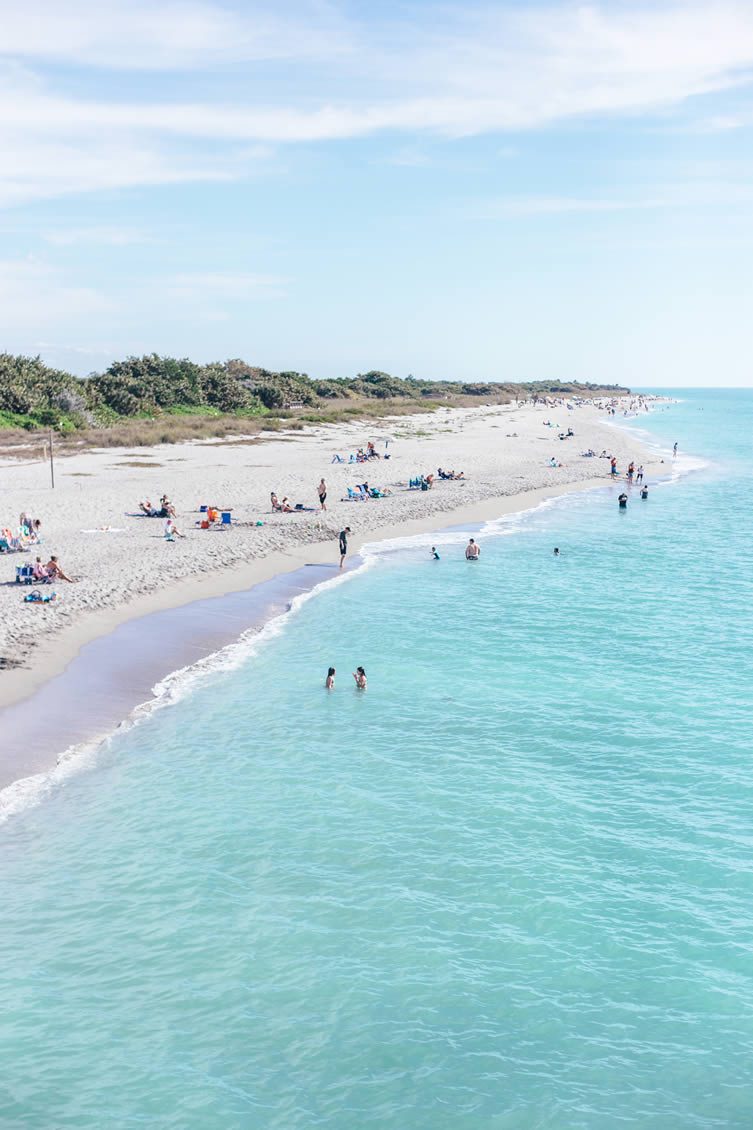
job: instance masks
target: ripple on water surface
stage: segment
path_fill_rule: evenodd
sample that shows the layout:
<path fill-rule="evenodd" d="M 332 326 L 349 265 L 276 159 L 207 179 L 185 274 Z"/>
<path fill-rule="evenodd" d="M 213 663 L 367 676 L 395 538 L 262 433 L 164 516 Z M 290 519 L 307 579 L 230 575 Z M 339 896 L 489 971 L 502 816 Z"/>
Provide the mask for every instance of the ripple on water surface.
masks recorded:
<path fill-rule="evenodd" d="M 0 1125 L 9 1127 L 342 1128 L 457 1130 L 461 1128 L 749 1127 L 752 1123 L 753 999 L 751 939 L 753 802 L 749 782 L 753 607 L 745 532 L 753 491 L 737 467 L 734 491 L 721 470 L 661 489 L 620 516 L 611 495 L 581 496 L 538 512 L 511 536 L 486 540 L 481 564 L 469 567 L 450 545 L 436 564 L 419 549 L 384 559 L 362 576 L 311 601 L 246 664 L 198 683 L 190 695 L 113 740 L 89 771 L 1 829 L 2 991 Z M 365 665 L 371 685 L 365 697 L 353 691 L 349 671 Z M 327 697 L 320 686 L 329 663 L 338 666 L 338 690 Z M 672 418 L 689 433 L 691 404 Z"/>

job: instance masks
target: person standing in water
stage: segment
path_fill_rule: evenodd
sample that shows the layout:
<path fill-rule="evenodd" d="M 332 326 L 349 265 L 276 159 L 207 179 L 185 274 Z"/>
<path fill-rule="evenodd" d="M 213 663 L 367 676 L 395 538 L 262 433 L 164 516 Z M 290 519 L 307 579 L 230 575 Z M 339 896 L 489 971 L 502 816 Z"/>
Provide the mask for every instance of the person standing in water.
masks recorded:
<path fill-rule="evenodd" d="M 636 475 L 636 484 L 641 483 L 643 479 L 644 473 L 643 465 L 639 465 Z"/>
<path fill-rule="evenodd" d="M 334 667 L 329 667 L 327 677 L 326 676 L 325 688 L 328 690 L 333 690 L 335 687 L 335 676 L 336 672 Z"/>
<path fill-rule="evenodd" d="M 555 556 L 559 556 L 560 554 L 560 549 L 556 546 L 553 551 L 553 555 Z"/>
<path fill-rule="evenodd" d="M 350 526 L 346 526 L 339 534 L 339 541 L 340 561 L 339 568 L 342 569 L 345 561 L 348 550 L 348 536 L 351 532 Z"/>
<path fill-rule="evenodd" d="M 624 510 L 627 509 L 628 497 L 627 493 L 622 492 L 618 498 L 619 508 Z"/>
<path fill-rule="evenodd" d="M 437 561 L 441 559 L 436 549 L 436 547 L 432 546 L 431 549 L 432 559 Z"/>
<path fill-rule="evenodd" d="M 467 560 L 471 561 L 471 560 L 475 561 L 479 559 L 480 555 L 480 549 L 476 542 L 471 538 L 466 548 L 465 555 Z"/>
<path fill-rule="evenodd" d="M 318 494 L 320 503 L 320 507 L 323 512 L 327 510 L 326 506 L 327 488 L 325 480 L 322 476 L 318 488 Z"/>
<path fill-rule="evenodd" d="M 359 666 L 353 674 L 357 690 L 366 691 L 367 687 L 367 679 L 365 671 L 363 667 Z"/>
<path fill-rule="evenodd" d="M 648 487 L 645 483 L 641 488 L 640 495 L 641 500 L 647 500 L 648 496 Z"/>
<path fill-rule="evenodd" d="M 673 456 L 676 457 L 678 452 L 678 444 L 679 443 L 675 442 L 673 448 Z"/>

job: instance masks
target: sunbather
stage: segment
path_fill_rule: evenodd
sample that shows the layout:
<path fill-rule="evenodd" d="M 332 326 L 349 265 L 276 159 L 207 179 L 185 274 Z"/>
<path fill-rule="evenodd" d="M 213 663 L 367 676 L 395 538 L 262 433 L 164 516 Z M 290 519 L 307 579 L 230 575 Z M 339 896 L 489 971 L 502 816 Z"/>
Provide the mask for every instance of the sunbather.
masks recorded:
<path fill-rule="evenodd" d="M 164 536 L 167 541 L 174 541 L 175 537 L 183 538 L 185 535 L 178 530 L 173 518 L 169 517 L 165 520 Z"/>
<path fill-rule="evenodd" d="M 280 511 L 282 508 L 280 504 L 277 496 L 275 492 L 271 492 L 270 499 L 271 497 L 271 505 L 273 511 Z"/>
<path fill-rule="evenodd" d="M 45 583 L 51 579 L 47 568 L 43 564 L 40 557 L 38 555 L 32 570 L 33 579 L 38 582 Z"/>
<path fill-rule="evenodd" d="M 291 506 L 287 497 L 284 497 L 280 505 L 280 510 L 283 512 L 288 513 L 293 511 L 293 507 Z"/>
<path fill-rule="evenodd" d="M 156 516 L 156 512 L 150 500 L 146 499 L 138 504 L 140 510 L 147 516 L 151 517 Z"/>
<path fill-rule="evenodd" d="M 23 599 L 25 603 L 36 604 L 45 604 L 57 601 L 57 594 L 54 592 L 44 596 L 37 591 L 25 595 Z"/>
<path fill-rule="evenodd" d="M 59 564 L 56 556 L 52 555 L 49 561 L 45 567 L 50 579 L 55 579 L 72 583 L 72 578 L 66 575 Z"/>

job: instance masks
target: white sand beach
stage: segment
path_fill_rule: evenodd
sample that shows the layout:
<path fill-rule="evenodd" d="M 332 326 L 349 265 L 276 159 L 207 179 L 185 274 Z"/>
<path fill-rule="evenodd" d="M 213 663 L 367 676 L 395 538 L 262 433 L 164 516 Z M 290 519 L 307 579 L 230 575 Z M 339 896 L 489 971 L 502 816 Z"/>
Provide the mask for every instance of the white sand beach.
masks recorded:
<path fill-rule="evenodd" d="M 91 451 L 58 459 L 54 491 L 46 463 L 3 459 L 3 506 L 0 525 L 13 527 L 23 511 L 41 520 L 41 546 L 0 557 L 0 656 L 10 667 L 0 672 L 0 706 L 19 700 L 65 666 L 82 645 L 132 616 L 247 587 L 306 562 L 338 562 L 337 534 L 344 525 L 352 526 L 351 553 L 366 541 L 416 533 L 466 521 L 479 521 L 533 505 L 539 498 L 607 483 L 610 461 L 597 457 L 604 450 L 617 457 L 622 474 L 630 460 L 644 465 L 648 481 L 665 469 L 627 432 L 611 425 L 602 401 L 591 403 L 446 409 L 429 414 L 284 433 L 147 448 Z M 37 558 L 47 561 L 53 553 L 75 583 L 56 583 L 57 603 L 36 606 L 23 602 L 27 589 L 14 583 L 15 567 Z M 165 541 L 163 520 L 138 515 L 138 503 L 148 497 L 156 506 L 163 492 L 175 503 L 180 540 Z M 201 504 L 232 509 L 232 528 L 204 530 L 197 526 Z M 465 473 L 461 481 L 436 480 L 429 491 L 407 489 L 411 477 L 436 471 L 439 467 Z M 393 492 L 388 497 L 361 502 L 345 501 L 348 487 L 364 482 Z M 362 464 L 332 463 L 334 452 L 346 459 L 371 439 L 383 458 Z M 311 508 L 303 512 L 271 513 L 271 492 Z M 328 486 L 327 512 L 320 511 L 316 488 L 323 475 Z M 576 433 L 564 441 L 557 437 L 570 428 Z M 598 454 L 592 459 L 580 454 L 590 448 Z"/>

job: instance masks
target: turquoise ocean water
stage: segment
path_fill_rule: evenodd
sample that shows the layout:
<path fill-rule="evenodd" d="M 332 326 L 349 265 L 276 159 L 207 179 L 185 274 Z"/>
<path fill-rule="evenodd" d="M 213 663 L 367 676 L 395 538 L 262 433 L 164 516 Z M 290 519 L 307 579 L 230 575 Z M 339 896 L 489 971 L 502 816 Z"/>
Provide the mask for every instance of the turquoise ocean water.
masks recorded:
<path fill-rule="evenodd" d="M 175 701 L 113 737 L 91 764 L 0 825 L 0 1126 L 39 1130 L 145 1127 L 208 1130 L 444 1130 L 637 1127 L 671 1129 L 753 1126 L 753 813 L 751 709 L 753 678 L 753 393 L 696 392 L 639 423 L 664 448 L 674 442 L 709 465 L 659 486 L 618 514 L 615 489 L 573 496 L 487 529 L 478 566 L 462 560 L 465 533 L 451 534 L 432 563 L 425 545 L 374 556 L 366 570 L 320 592 L 258 642 L 237 647 L 216 670 L 174 682 Z M 368 694 L 355 693 L 350 673 L 360 662 L 369 674 Z M 339 670 L 335 693 L 321 689 L 330 662 Z"/>

